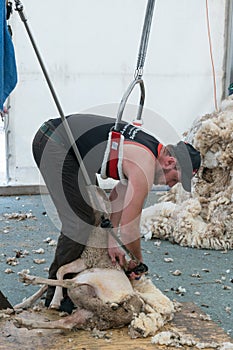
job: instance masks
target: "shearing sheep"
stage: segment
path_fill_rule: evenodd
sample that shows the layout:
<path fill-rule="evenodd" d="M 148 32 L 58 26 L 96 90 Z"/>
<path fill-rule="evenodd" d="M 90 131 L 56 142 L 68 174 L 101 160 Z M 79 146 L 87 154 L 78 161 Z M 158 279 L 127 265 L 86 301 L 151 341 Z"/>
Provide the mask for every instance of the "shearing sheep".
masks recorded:
<path fill-rule="evenodd" d="M 62 297 L 61 287 L 68 287 L 68 295 L 77 307 L 72 314 L 56 321 L 44 322 L 34 321 L 17 317 L 16 320 L 18 325 L 30 328 L 49 328 L 72 329 L 92 329 L 96 328 L 102 330 L 121 327 L 129 325 L 129 333 L 132 338 L 141 337 L 152 335 L 166 323 L 173 318 L 174 310 L 174 306 L 172 302 L 155 287 L 150 279 L 144 276 L 139 281 L 130 281 L 122 268 L 118 265 L 113 266 L 106 249 L 107 235 L 106 230 L 100 227 L 95 227 L 81 258 L 71 263 L 60 268 L 57 274 L 58 280 L 50 280 L 43 278 L 22 274 L 22 278 L 24 282 L 34 284 L 42 284 L 58 286 L 50 306 L 56 308 L 59 304 Z M 63 280 L 63 276 L 68 272 L 77 273 L 76 277 L 72 279 Z M 27 299 L 22 303 L 15 306 L 15 309 L 29 306 Z M 96 247 L 98 241 L 98 249 Z"/>

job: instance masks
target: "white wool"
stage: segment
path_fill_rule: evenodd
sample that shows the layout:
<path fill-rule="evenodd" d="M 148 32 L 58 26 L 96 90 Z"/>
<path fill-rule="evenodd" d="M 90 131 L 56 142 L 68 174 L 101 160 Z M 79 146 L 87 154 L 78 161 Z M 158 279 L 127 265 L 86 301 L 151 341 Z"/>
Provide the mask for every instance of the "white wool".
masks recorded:
<path fill-rule="evenodd" d="M 206 168 L 212 169 L 217 167 L 219 163 L 218 161 L 218 157 L 220 154 L 220 152 L 215 153 L 211 151 L 207 151 L 205 155 L 205 159 L 203 163 L 203 166 L 208 167 Z"/>
<path fill-rule="evenodd" d="M 162 327 L 163 327 L 166 322 L 160 314 L 155 312 L 147 314 L 146 314 L 142 312 L 131 322 L 129 329 L 129 333 L 131 338 L 143 337 L 147 337 L 156 334 L 154 333 Z"/>
<path fill-rule="evenodd" d="M 173 208 L 175 211 L 176 206 L 174 203 L 170 202 L 161 202 L 163 203 L 158 203 L 156 206 L 154 205 L 144 209 L 143 212 L 143 214 L 141 218 L 141 227 L 142 233 L 146 233 L 150 232 L 149 228 L 151 228 L 153 226 L 154 218 L 162 214 L 165 217 L 171 213 L 173 212 Z M 151 232 L 153 233 L 153 229 Z"/>
<path fill-rule="evenodd" d="M 233 95 L 228 96 L 225 100 L 224 99 L 221 103 L 221 110 L 228 110 L 228 109 L 232 110 L 233 106 Z"/>
<path fill-rule="evenodd" d="M 151 239 L 153 235 L 154 234 L 150 231 L 149 231 L 147 232 L 146 232 L 144 236 L 145 240 L 146 241 Z"/>
<path fill-rule="evenodd" d="M 151 280 L 143 276 L 139 281 L 132 281 L 132 283 L 134 290 L 144 302 L 144 312 L 142 312 L 138 315 L 135 315 L 135 317 L 132 321 L 129 328 L 131 338 L 143 337 L 147 337 L 149 335 L 154 335 L 156 331 L 160 329 L 162 326 L 173 318 L 175 310 L 174 305 L 170 299 L 165 296 L 159 289 L 155 287 Z"/>
<path fill-rule="evenodd" d="M 183 190 L 181 184 L 177 184 L 164 196 L 160 198 L 160 202 L 149 208 L 143 209 L 141 220 L 141 230 L 143 234 L 151 232 L 153 238 L 168 239 L 181 245 L 186 246 L 209 249 L 233 249 L 233 151 L 233 98 L 229 97 L 222 105 L 222 109 L 219 113 L 215 113 L 204 116 L 194 123 L 187 138 L 200 151 L 202 158 L 201 168 L 193 180 L 193 189 L 191 195 Z"/>
<path fill-rule="evenodd" d="M 210 348 L 222 350 L 232 349 L 233 348 L 233 344 L 228 342 L 219 343 L 215 342 L 199 342 L 194 339 L 194 338 L 186 336 L 180 332 L 176 331 L 167 331 L 161 332 L 152 337 L 151 343 L 153 344 L 164 345 L 175 347 L 181 347 L 185 346 L 194 347 L 200 349 Z"/>
<path fill-rule="evenodd" d="M 179 347 L 183 345 L 192 346 L 196 345 L 196 343 L 194 340 L 184 336 L 179 333 L 175 331 L 165 331 L 157 334 L 152 338 L 151 343 L 154 344 L 165 345 Z"/>
<path fill-rule="evenodd" d="M 233 350 L 233 343 L 227 342 L 223 342 L 225 343 L 222 343 L 219 350 Z"/>
<path fill-rule="evenodd" d="M 137 291 L 140 296 L 144 301 L 144 302 L 152 307 L 154 311 L 158 312 L 163 315 L 169 315 L 169 318 L 173 312 L 174 314 L 174 306 L 173 304 L 168 297 L 167 297 L 153 284 L 151 280 L 146 278 L 147 277 L 143 277 L 138 281 L 136 280 L 131 282 L 135 291 Z"/>
<path fill-rule="evenodd" d="M 89 237 L 87 244 L 81 256 L 81 258 L 85 260 L 85 265 L 86 263 L 87 268 L 91 268 L 96 267 L 103 268 L 116 269 L 120 270 L 122 268 L 117 264 L 113 265 L 109 256 L 107 248 L 108 237 L 109 231 L 99 226 L 93 228 L 92 232 Z"/>

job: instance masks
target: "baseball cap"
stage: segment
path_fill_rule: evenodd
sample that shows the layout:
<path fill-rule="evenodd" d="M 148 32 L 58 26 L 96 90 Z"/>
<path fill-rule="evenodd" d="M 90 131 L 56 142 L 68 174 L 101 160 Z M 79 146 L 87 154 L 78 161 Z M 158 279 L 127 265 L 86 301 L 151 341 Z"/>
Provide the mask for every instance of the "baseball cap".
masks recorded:
<path fill-rule="evenodd" d="M 174 145 L 169 145 L 169 152 L 177 159 L 178 163 L 178 167 L 180 167 L 181 173 L 181 182 L 183 187 L 186 191 L 191 192 L 191 180 L 192 178 L 197 172 L 200 167 L 201 163 L 201 159 L 200 152 L 194 148 L 191 144 L 181 141 Z"/>

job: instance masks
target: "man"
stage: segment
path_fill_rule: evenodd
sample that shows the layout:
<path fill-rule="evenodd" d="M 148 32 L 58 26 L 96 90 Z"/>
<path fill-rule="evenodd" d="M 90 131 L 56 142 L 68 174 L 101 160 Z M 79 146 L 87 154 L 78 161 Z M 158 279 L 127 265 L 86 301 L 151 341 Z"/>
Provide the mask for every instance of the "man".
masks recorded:
<path fill-rule="evenodd" d="M 127 248 L 136 256 L 139 261 L 143 261 L 140 244 L 140 218 L 144 202 L 153 184 L 166 184 L 171 187 L 181 181 L 186 190 L 191 191 L 191 178 L 200 166 L 200 153 L 190 145 L 181 142 L 174 146 L 170 145 L 165 147 L 152 135 L 133 125 L 122 122 L 120 126 L 120 133 L 124 136 L 123 147 L 123 153 L 120 166 L 124 180 L 118 182 L 109 197 L 111 204 L 111 222 L 117 234 L 119 226 L 121 239 Z M 80 257 L 95 222 L 94 214 L 86 188 L 83 175 L 60 118 L 51 119 L 42 125 L 35 137 L 33 143 L 33 152 L 35 160 L 42 174 L 56 208 L 62 224 L 61 234 L 59 238 L 54 260 L 49 271 L 49 278 L 56 278 L 56 272 L 59 267 Z M 96 183 L 96 173 L 99 173 L 103 162 L 109 134 L 115 123 L 115 119 L 94 115 L 73 115 L 66 117 L 80 153 L 85 167 L 92 183 Z M 122 267 L 126 264 L 125 254 L 112 237 L 109 237 L 108 252 L 114 265 L 117 261 Z M 45 305 L 49 306 L 53 293 L 53 288 L 49 288 Z M 129 269 L 135 268 L 135 262 L 129 261 Z M 107 173 L 111 172 L 110 166 L 107 166 Z M 135 278 L 133 271 L 129 278 Z"/>

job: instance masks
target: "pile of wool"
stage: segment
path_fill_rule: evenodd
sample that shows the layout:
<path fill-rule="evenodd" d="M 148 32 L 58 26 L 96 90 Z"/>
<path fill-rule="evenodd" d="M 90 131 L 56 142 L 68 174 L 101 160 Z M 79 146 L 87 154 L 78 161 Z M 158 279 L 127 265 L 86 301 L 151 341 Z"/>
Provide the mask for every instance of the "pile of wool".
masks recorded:
<path fill-rule="evenodd" d="M 200 169 L 193 180 L 193 188 L 191 194 L 185 192 L 180 184 L 173 187 L 170 191 L 160 198 L 159 203 L 143 210 L 141 221 L 141 225 L 142 233 L 146 236 L 170 240 L 183 246 L 209 249 L 224 250 L 233 248 L 233 135 L 233 99 L 231 96 L 222 103 L 221 111 L 206 115 L 196 121 L 186 136 L 186 140 L 194 145 L 201 153 L 202 161 Z"/>
<path fill-rule="evenodd" d="M 196 341 L 194 338 L 185 335 L 176 330 L 171 330 L 173 331 L 165 331 L 158 333 L 153 337 L 152 338 L 151 343 L 153 344 L 160 345 L 164 345 L 173 347 L 178 348 L 188 347 L 192 348 L 194 347 L 198 349 L 205 349 L 205 348 L 209 349 L 228 350 L 232 350 L 233 348 L 233 343 L 229 342 L 222 342 L 220 343 L 211 341 L 203 342 Z"/>
<path fill-rule="evenodd" d="M 166 296 L 154 285 L 152 281 L 144 276 L 138 281 L 131 281 L 134 291 L 139 297 L 143 302 L 143 307 L 140 313 L 135 315 L 129 326 L 129 334 L 131 338 L 146 337 L 154 335 L 158 330 L 162 328 L 165 324 L 173 319 L 175 311 L 175 304 Z"/>

